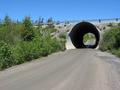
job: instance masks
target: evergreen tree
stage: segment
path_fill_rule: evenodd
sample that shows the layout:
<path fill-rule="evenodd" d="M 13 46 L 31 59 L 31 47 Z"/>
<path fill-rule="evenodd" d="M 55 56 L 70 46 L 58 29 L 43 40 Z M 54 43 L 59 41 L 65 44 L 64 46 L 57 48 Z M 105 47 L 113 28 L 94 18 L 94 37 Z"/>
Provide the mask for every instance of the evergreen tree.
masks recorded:
<path fill-rule="evenodd" d="M 54 28 L 54 22 L 52 18 L 49 18 L 47 21 L 48 27 L 50 28 Z"/>
<path fill-rule="evenodd" d="M 25 17 L 25 19 L 23 21 L 23 29 L 22 36 L 23 40 L 27 41 L 31 41 L 33 39 L 34 35 L 33 29 L 33 25 L 31 20 L 30 17 Z"/>
<path fill-rule="evenodd" d="M 2 20 L 0 18 L 0 28 L 2 25 Z"/>
<path fill-rule="evenodd" d="M 38 22 L 38 27 L 41 27 L 42 26 L 44 22 L 44 18 L 39 17 Z"/>
<path fill-rule="evenodd" d="M 9 16 L 5 16 L 3 23 L 5 26 L 10 26 L 12 22 Z"/>

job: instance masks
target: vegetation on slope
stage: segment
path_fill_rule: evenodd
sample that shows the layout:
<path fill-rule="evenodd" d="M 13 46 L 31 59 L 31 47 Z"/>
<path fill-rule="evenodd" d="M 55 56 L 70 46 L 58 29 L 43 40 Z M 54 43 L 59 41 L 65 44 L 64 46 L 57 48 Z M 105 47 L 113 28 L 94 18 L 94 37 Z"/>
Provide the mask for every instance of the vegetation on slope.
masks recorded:
<path fill-rule="evenodd" d="M 0 70 L 2 70 L 9 67 L 23 63 L 27 61 L 32 61 L 30 60 L 36 59 L 40 57 L 46 56 L 52 53 L 65 50 L 65 37 L 64 39 L 60 37 L 61 38 L 56 38 L 51 35 L 51 33 L 55 32 L 56 30 L 53 26 L 53 24 L 49 24 L 47 27 L 42 27 L 43 23 L 42 25 L 39 21 L 37 24 L 37 27 L 35 27 L 30 18 L 31 17 L 25 17 L 23 21 L 21 22 L 15 22 L 11 20 L 9 16 L 6 16 L 4 20 L 0 23 Z M 49 22 L 50 23 L 50 19 Z"/>
<path fill-rule="evenodd" d="M 100 50 L 104 51 L 108 51 L 120 57 L 120 26 L 119 25 L 115 27 L 111 27 L 111 29 L 105 32 L 103 36 L 103 39 L 100 44 Z"/>

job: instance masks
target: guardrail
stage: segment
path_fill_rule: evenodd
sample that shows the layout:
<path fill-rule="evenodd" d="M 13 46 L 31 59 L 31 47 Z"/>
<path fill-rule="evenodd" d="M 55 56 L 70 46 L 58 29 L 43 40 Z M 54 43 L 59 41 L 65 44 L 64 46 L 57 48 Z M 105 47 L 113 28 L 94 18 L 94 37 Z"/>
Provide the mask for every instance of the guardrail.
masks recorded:
<path fill-rule="evenodd" d="M 110 19 L 93 19 L 81 20 L 69 20 L 56 22 L 54 23 L 75 23 L 84 21 L 91 22 L 103 23 L 106 22 L 120 22 L 120 18 L 112 18 Z"/>

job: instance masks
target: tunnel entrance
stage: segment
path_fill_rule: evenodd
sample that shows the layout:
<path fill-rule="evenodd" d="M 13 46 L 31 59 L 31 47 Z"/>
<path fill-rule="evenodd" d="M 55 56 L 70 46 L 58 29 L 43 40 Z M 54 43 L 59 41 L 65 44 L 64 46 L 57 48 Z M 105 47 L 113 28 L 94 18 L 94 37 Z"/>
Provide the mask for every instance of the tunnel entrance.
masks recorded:
<path fill-rule="evenodd" d="M 73 28 L 69 35 L 73 44 L 76 48 L 96 48 L 98 46 L 100 38 L 100 35 L 98 29 L 92 24 L 88 22 L 82 22 L 77 24 L 76 24 Z M 94 40 L 94 44 L 88 43 L 90 44 L 86 44 L 84 41 L 84 39 L 85 35 L 90 34 L 88 33 L 93 34 Z"/>

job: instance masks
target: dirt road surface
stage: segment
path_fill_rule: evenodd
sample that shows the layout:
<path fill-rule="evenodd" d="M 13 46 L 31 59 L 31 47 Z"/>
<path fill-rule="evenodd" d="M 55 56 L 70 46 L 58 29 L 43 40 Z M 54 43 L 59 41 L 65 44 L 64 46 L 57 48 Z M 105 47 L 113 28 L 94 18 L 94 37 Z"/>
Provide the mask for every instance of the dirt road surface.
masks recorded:
<path fill-rule="evenodd" d="M 21 65 L 15 66 L 4 71 L 1 71 L 0 74 L 0 90 L 120 90 L 120 59 L 114 56 L 104 52 L 98 51 L 100 50 L 84 49 L 75 49 L 71 50 L 68 50 L 64 52 L 62 52 L 56 53 L 42 59 L 23 64 Z"/>

